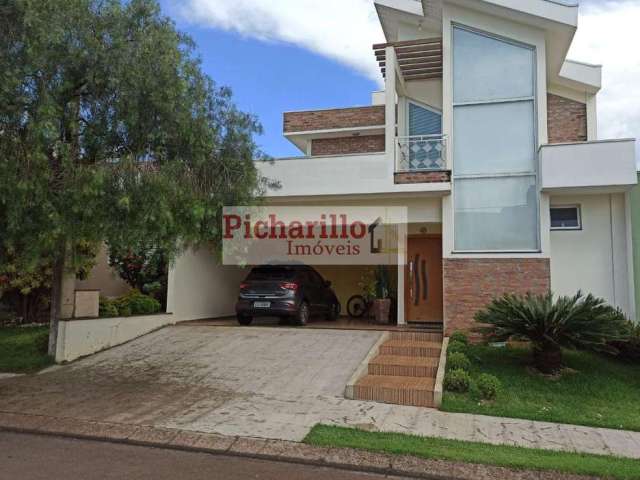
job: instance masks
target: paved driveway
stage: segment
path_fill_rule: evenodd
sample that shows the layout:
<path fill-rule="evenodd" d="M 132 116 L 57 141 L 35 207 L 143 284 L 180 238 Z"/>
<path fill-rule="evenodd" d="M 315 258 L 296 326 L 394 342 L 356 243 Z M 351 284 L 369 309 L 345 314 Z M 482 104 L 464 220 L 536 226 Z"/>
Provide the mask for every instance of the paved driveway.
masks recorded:
<path fill-rule="evenodd" d="M 0 410 L 126 423 L 144 424 L 226 434 L 297 440 L 302 439 L 310 427 L 320 421 L 342 423 L 353 415 L 350 423 L 366 423 L 369 410 L 389 407 L 368 402 L 349 401 L 342 397 L 346 382 L 382 333 L 371 331 L 317 330 L 289 328 L 249 328 L 193 326 L 176 326 L 162 329 L 126 344 L 42 374 L 2 380 L 0 384 Z"/>

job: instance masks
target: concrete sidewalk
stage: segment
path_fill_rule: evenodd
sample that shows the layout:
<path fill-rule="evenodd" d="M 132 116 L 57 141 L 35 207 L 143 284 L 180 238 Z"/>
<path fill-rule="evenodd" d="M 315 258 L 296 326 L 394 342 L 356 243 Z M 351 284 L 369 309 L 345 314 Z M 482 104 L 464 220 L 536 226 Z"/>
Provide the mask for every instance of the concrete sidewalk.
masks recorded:
<path fill-rule="evenodd" d="M 428 409 L 418 409 L 412 414 L 406 411 L 406 406 L 400 410 L 392 408 L 385 418 L 372 422 L 369 429 L 376 430 L 412 434 L 416 435 L 521 447 L 617 456 L 640 459 L 640 432 L 636 432 L 516 419 L 457 413 L 449 413 Z M 344 422 L 331 422 L 338 425 Z"/>

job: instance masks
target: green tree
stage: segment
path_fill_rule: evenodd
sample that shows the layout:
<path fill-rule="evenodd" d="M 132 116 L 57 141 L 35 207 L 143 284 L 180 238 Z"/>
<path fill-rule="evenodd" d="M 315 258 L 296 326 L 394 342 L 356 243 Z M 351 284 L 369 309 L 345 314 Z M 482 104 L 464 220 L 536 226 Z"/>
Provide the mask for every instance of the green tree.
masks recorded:
<path fill-rule="evenodd" d="M 235 108 L 229 89 L 217 87 L 202 71 L 191 39 L 176 30 L 174 24 L 162 15 L 156 0 L 0 0 L 0 240 L 4 251 L 14 249 L 21 265 L 37 265 L 42 257 L 53 254 L 49 352 L 54 354 L 63 274 L 76 268 L 74 248 L 80 241 L 95 244 L 104 241 L 118 249 L 150 242 L 172 258 L 187 244 L 207 242 L 214 245 L 219 241 L 222 205 L 252 203 L 263 186 L 253 161 L 265 159 L 252 138 L 261 130 L 255 118 Z"/>

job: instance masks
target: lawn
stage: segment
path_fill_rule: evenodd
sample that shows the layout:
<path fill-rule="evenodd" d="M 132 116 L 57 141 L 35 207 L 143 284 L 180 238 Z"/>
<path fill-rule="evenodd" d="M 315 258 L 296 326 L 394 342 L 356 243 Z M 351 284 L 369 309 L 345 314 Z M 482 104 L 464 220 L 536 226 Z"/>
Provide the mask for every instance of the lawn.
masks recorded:
<path fill-rule="evenodd" d="M 516 469 L 537 470 L 550 470 L 568 473 L 599 476 L 609 478 L 623 480 L 640 478 L 640 461 L 613 457 L 551 451 L 451 440 L 390 433 L 370 432 L 340 427 L 318 425 L 313 428 L 304 441 L 309 444 L 321 446 L 358 448 L 379 452 L 411 455 L 428 459 L 436 459 L 507 467 Z"/>
<path fill-rule="evenodd" d="M 469 346 L 466 352 L 472 363 L 470 372 L 473 378 L 482 373 L 494 374 L 502 382 L 502 388 L 495 401 L 483 402 L 473 393 L 463 394 L 445 392 L 441 410 L 452 412 L 463 412 L 564 423 L 640 431 L 640 366 L 625 364 L 605 356 L 582 352 L 565 352 L 565 365 L 571 369 L 557 379 L 548 379 L 530 370 L 527 366 L 530 354 L 528 350 L 508 348 L 497 348 L 485 346 Z"/>
<path fill-rule="evenodd" d="M 18 373 L 27 373 L 39 370 L 53 363 L 53 359 L 47 355 L 48 327 L 26 327 L 22 328 L 12 327 L 7 328 L 0 328 L 0 373 L 5 373 L 9 372 Z"/>

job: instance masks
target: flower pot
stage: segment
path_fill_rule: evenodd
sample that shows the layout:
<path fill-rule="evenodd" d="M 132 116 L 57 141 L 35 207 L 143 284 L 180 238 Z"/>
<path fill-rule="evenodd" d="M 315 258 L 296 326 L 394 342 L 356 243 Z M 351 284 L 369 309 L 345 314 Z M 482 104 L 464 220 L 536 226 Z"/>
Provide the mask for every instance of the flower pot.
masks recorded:
<path fill-rule="evenodd" d="M 381 324 L 388 324 L 389 322 L 390 316 L 391 300 L 387 298 L 388 299 L 375 299 L 373 302 L 373 307 L 374 315 L 376 323 Z"/>

